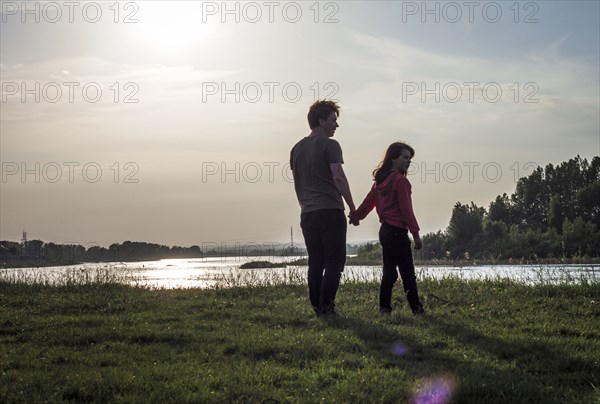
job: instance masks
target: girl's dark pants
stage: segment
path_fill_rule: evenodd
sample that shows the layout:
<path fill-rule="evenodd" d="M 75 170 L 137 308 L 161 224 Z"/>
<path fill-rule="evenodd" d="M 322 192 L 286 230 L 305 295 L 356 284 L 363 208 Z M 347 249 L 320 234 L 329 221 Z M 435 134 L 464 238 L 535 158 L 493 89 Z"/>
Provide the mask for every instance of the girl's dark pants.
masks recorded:
<path fill-rule="evenodd" d="M 404 291 L 411 309 L 413 313 L 418 313 L 422 311 L 423 307 L 419 300 L 410 241 L 407 230 L 383 222 L 380 228 L 379 237 L 382 246 L 383 254 L 383 273 L 380 290 L 380 307 L 382 311 L 391 311 L 391 300 L 393 287 L 398 278 L 398 267 L 402 280 Z"/>
<path fill-rule="evenodd" d="M 308 254 L 308 279 L 309 295 L 312 306 L 317 314 L 330 314 L 335 312 L 335 299 L 346 258 L 346 235 L 347 225 L 344 211 L 340 209 L 326 209 L 301 214 L 301 226 Z"/>

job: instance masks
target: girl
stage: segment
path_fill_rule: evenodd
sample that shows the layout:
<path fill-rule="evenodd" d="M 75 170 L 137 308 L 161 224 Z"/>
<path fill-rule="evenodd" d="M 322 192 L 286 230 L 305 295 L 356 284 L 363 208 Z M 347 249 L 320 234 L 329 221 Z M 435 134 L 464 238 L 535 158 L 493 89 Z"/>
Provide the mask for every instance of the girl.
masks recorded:
<path fill-rule="evenodd" d="M 398 268 L 401 276 L 405 293 L 411 309 L 414 314 L 424 314 L 424 310 L 418 295 L 415 272 L 408 231 L 413 235 L 416 251 L 422 247 L 422 242 L 419 235 L 419 227 L 412 208 L 411 191 L 411 184 L 405 176 L 415 153 L 413 148 L 403 143 L 397 142 L 390 145 L 387 150 L 384 158 L 373 172 L 374 183 L 370 191 L 358 209 L 350 214 L 350 223 L 357 225 L 359 220 L 364 219 L 375 206 L 381 223 L 379 237 L 383 252 L 383 274 L 380 289 L 380 310 L 383 315 L 391 313 L 391 299 L 393 286 L 398 278 Z"/>

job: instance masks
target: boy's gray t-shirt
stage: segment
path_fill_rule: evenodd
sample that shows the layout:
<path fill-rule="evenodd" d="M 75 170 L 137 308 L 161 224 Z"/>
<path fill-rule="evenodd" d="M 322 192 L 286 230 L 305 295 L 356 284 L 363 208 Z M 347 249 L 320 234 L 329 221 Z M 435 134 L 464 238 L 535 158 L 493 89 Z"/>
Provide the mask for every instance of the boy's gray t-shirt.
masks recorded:
<path fill-rule="evenodd" d="M 293 172 L 296 194 L 301 207 L 301 212 L 305 213 L 325 209 L 339 209 L 344 210 L 344 205 L 340 194 L 334 181 L 330 166 L 333 163 L 343 163 L 342 150 L 337 140 L 322 136 L 304 137 L 292 148 L 290 155 L 290 166 Z"/>

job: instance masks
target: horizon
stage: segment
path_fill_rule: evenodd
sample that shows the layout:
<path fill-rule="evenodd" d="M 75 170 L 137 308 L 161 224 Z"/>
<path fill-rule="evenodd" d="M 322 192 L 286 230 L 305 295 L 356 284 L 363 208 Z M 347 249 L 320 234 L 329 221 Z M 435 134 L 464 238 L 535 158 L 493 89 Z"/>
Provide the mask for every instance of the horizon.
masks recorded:
<path fill-rule="evenodd" d="M 194 2 L 0 2 L 1 77 L 0 142 L 1 177 L 0 208 L 0 240 L 20 240 L 25 230 L 30 238 L 47 242 L 105 246 L 132 240 L 170 246 L 189 246 L 207 244 L 289 243 L 292 226 L 295 244 L 302 240 L 299 208 L 287 164 L 292 145 L 310 132 L 305 115 L 316 98 L 336 98 L 342 108 L 335 137 L 344 152 L 344 166 L 355 204 L 359 205 L 371 186 L 371 174 L 390 142 L 406 141 L 417 151 L 410 171 L 414 209 L 423 234 L 446 230 L 455 202 L 472 203 L 487 209 L 497 195 L 513 193 L 518 179 L 527 176 L 538 166 L 557 165 L 578 155 L 589 161 L 600 152 L 600 3 L 587 1 L 519 2 L 360 2 Z M 363 240 L 377 241 L 379 222 L 375 211 L 357 227 L 348 226 L 348 245 Z"/>
<path fill-rule="evenodd" d="M 94 247 L 108 248 L 113 244 L 119 244 L 121 245 L 126 242 L 137 243 L 142 243 L 165 246 L 170 248 L 174 247 L 189 248 L 196 246 L 200 247 L 201 251 L 204 251 L 202 247 L 223 247 L 225 251 L 243 250 L 245 248 L 251 246 L 279 249 L 285 249 L 292 246 L 291 242 L 284 242 L 266 241 L 259 243 L 253 242 L 242 244 L 244 243 L 234 242 L 229 244 L 225 243 L 211 242 L 203 242 L 186 245 L 171 245 L 149 242 L 141 240 L 130 240 L 116 241 L 107 245 L 100 245 L 92 243 L 81 244 L 75 241 L 73 242 L 64 242 L 60 243 L 27 237 L 27 243 L 36 240 L 41 241 L 45 244 L 53 243 L 57 245 L 80 245 L 86 249 Z M 380 242 L 376 239 L 372 239 L 370 240 L 358 240 L 346 243 L 347 246 L 359 246 L 373 243 L 377 244 Z M 304 241 L 294 241 L 293 246 L 298 246 L 302 248 L 306 248 Z M 21 244 L 23 240 L 10 240 L 2 239 L 0 242 L 8 242 Z"/>

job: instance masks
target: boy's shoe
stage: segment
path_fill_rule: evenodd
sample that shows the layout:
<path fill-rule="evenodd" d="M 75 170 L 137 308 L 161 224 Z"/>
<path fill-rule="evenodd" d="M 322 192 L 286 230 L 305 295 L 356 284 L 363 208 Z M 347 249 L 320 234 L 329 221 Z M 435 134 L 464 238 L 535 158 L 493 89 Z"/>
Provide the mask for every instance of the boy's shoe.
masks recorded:
<path fill-rule="evenodd" d="M 423 307 L 420 307 L 413 311 L 414 316 L 415 315 L 425 315 L 426 313 Z"/>
<path fill-rule="evenodd" d="M 335 308 L 335 306 L 333 305 L 326 305 L 328 306 L 323 306 L 316 310 L 317 316 L 323 316 L 336 315 Z"/>
<path fill-rule="evenodd" d="M 391 315 L 392 309 L 390 308 L 385 307 L 381 307 L 380 309 L 380 313 L 383 315 Z"/>

